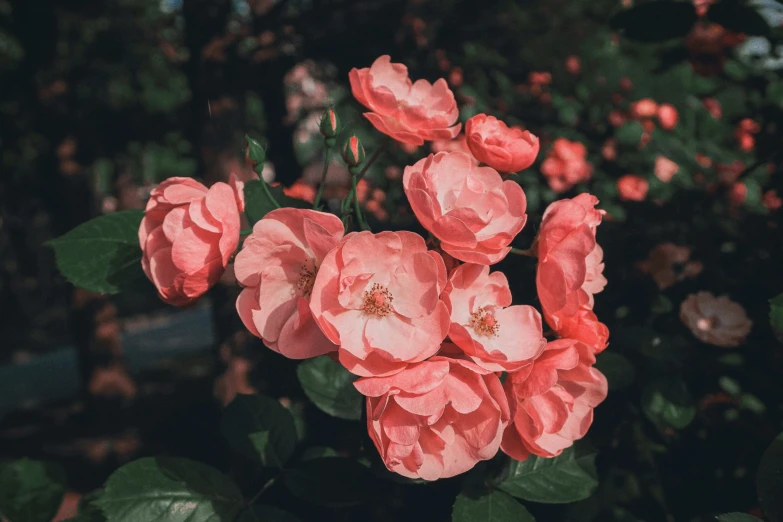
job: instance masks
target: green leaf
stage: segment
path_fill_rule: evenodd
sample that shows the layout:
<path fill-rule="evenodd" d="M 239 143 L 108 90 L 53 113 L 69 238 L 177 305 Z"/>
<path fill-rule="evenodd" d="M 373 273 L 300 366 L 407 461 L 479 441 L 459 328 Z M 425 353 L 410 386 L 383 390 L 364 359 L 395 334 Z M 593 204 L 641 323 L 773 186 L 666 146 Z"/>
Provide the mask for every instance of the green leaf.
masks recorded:
<path fill-rule="evenodd" d="M 207 465 L 181 458 L 158 457 L 141 459 L 122 466 L 110 476 L 106 483 L 103 495 L 93 502 L 103 510 L 109 522 L 138 522 L 142 521 L 191 522 L 233 522 L 243 505 L 243 497 L 236 485 L 220 472 Z"/>
<path fill-rule="evenodd" d="M 783 108 L 783 81 L 771 81 L 767 86 L 766 91 L 766 95 L 767 101 L 776 105 Z"/>
<path fill-rule="evenodd" d="M 661 0 L 654 2 L 641 4 L 630 9 L 624 10 L 612 17 L 610 24 L 612 28 L 623 30 L 625 36 L 631 39 L 647 42 L 658 42 L 674 38 L 684 37 L 690 31 L 697 19 L 695 11 L 689 3 L 666 0 Z M 651 20 L 666 20 L 666 23 L 650 23 Z"/>
<path fill-rule="evenodd" d="M 534 518 L 525 507 L 508 495 L 499 491 L 494 491 L 487 495 L 477 498 L 472 498 L 462 494 L 457 497 L 452 510 L 452 522 L 476 522 L 481 521 L 504 522 L 535 522 Z"/>
<path fill-rule="evenodd" d="M 142 252 L 138 237 L 138 231 L 144 212 L 140 210 L 125 210 L 101 216 L 82 224 L 60 237 L 47 243 L 54 248 L 57 265 L 61 273 L 75 286 L 98 293 L 114 294 L 131 287 L 136 281 L 144 277 L 141 267 Z"/>
<path fill-rule="evenodd" d="M 568 503 L 586 499 L 594 493 L 598 485 L 597 476 L 594 463 L 595 454 L 577 456 L 573 448 L 567 448 L 559 456 L 552 458 L 544 458 L 532 455 L 526 460 L 521 462 L 512 460 L 509 477 L 499 485 L 500 489 L 511 495 L 524 500 L 543 503 Z"/>
<path fill-rule="evenodd" d="M 742 64 L 735 60 L 727 60 L 724 66 L 724 70 L 725 74 L 734 80 L 741 82 L 745 80 L 748 74 L 748 72 Z"/>
<path fill-rule="evenodd" d="M 245 204 L 245 213 L 251 227 L 268 213 L 277 208 L 285 207 L 302 208 L 312 208 L 312 204 L 306 201 L 296 198 L 285 196 L 282 185 L 272 186 L 260 179 L 246 182 L 244 186 Z M 264 184 L 269 191 L 265 190 Z"/>
<path fill-rule="evenodd" d="M 354 388 L 353 382 L 358 378 L 350 373 L 340 364 L 327 355 L 303 361 L 297 368 L 297 375 L 304 391 L 307 396 L 319 409 L 332 416 L 350 420 L 360 420 L 365 398 Z"/>
<path fill-rule="evenodd" d="M 676 378 L 670 376 L 660 378 L 649 383 L 645 388 L 642 395 L 642 405 L 645 415 L 662 430 L 667 428 L 682 429 L 688 426 L 695 417 L 696 409 L 691 396 L 684 382 Z"/>
<path fill-rule="evenodd" d="M 377 495 L 377 481 L 368 468 L 352 459 L 337 457 L 325 457 L 301 462 L 291 468 L 284 471 L 283 479 L 285 485 L 289 491 L 298 497 L 314 504 L 329 507 L 347 507 L 363 504 L 372 500 Z"/>
<path fill-rule="evenodd" d="M 244 187 L 245 203 L 245 213 L 251 227 L 268 213 L 282 206 L 279 202 L 283 196 L 283 188 L 280 186 L 272 187 L 263 180 L 252 180 L 245 183 Z"/>
<path fill-rule="evenodd" d="M 604 374 L 607 379 L 610 390 L 617 390 L 625 388 L 633 383 L 635 376 L 635 370 L 633 366 L 627 358 L 615 352 L 605 351 L 598 356 L 595 367 Z"/>
<path fill-rule="evenodd" d="M 783 518 L 783 498 L 780 493 L 783 489 L 783 434 L 780 434 L 765 451 L 761 459 L 756 476 L 756 486 L 759 503 L 767 518 L 774 522 L 780 522 Z"/>
<path fill-rule="evenodd" d="M 242 454 L 259 462 L 265 466 L 282 468 L 295 449 L 297 438 L 296 428 L 292 414 L 276 400 L 262 395 L 239 395 L 225 408 L 221 422 L 221 431 L 234 449 Z"/>
<path fill-rule="evenodd" d="M 625 146 L 635 146 L 639 143 L 644 130 L 642 124 L 636 121 L 631 121 L 625 123 L 616 129 L 615 136 L 618 143 Z"/>
<path fill-rule="evenodd" d="M 97 506 L 95 501 L 100 498 L 103 493 L 103 489 L 100 489 L 84 495 L 80 500 L 78 506 L 78 513 L 76 520 L 80 522 L 105 522 L 106 518 L 101 509 Z"/>
<path fill-rule="evenodd" d="M 106 522 L 106 518 L 100 508 L 94 502 L 103 494 L 103 490 L 97 490 L 83 496 L 78 503 L 78 514 L 74 517 L 68 520 L 68 522 Z"/>
<path fill-rule="evenodd" d="M 0 464 L 0 514 L 12 522 L 49 522 L 55 515 L 62 501 L 65 491 L 65 474 L 57 464 L 25 459 Z"/>
<path fill-rule="evenodd" d="M 742 513 L 725 513 L 727 514 L 718 515 L 715 519 L 719 522 L 763 522 L 758 518 L 754 516 L 748 514 Z"/>
<path fill-rule="evenodd" d="M 315 446 L 305 449 L 301 456 L 301 460 L 311 460 L 324 457 L 332 457 L 339 456 L 339 453 L 335 450 L 333 448 L 321 446 Z"/>

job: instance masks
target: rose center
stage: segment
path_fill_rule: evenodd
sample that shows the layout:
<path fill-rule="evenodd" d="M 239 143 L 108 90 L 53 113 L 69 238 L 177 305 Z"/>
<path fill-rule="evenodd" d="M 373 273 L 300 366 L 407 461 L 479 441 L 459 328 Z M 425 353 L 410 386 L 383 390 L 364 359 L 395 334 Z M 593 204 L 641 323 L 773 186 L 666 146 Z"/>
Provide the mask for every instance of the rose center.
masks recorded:
<path fill-rule="evenodd" d="M 296 284 L 296 287 L 303 297 L 308 297 L 311 293 L 318 270 L 314 263 L 306 263 L 301 268 L 299 277 Z"/>
<path fill-rule="evenodd" d="M 471 315 L 469 324 L 478 335 L 494 336 L 498 336 L 499 326 L 500 326 L 493 314 L 481 307 Z"/>
<path fill-rule="evenodd" d="M 385 286 L 374 283 L 370 290 L 365 291 L 362 310 L 368 314 L 383 317 L 389 314 L 392 310 L 393 296 Z"/>
<path fill-rule="evenodd" d="M 718 317 L 704 317 L 697 320 L 696 325 L 699 330 L 703 331 L 707 331 L 715 329 L 720 326 L 720 322 Z"/>

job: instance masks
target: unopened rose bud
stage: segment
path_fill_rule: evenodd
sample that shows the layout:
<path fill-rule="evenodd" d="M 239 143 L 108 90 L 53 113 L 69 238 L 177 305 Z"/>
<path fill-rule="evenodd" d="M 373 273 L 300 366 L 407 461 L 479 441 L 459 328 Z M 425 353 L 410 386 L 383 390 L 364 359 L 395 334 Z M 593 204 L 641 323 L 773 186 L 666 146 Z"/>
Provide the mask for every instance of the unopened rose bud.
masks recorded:
<path fill-rule="evenodd" d="M 342 155 L 344 160 L 349 167 L 355 167 L 361 164 L 365 158 L 365 151 L 358 137 L 353 134 L 346 142 Z"/>
<path fill-rule="evenodd" d="M 250 165 L 254 170 L 260 166 L 263 166 L 265 159 L 265 151 L 261 144 L 256 140 L 245 134 L 245 137 L 247 144 L 245 159 L 246 163 Z"/>
<path fill-rule="evenodd" d="M 341 124 L 338 116 L 334 109 L 328 109 L 323 115 L 320 124 L 320 132 L 327 140 L 335 138 L 340 131 L 341 127 Z"/>

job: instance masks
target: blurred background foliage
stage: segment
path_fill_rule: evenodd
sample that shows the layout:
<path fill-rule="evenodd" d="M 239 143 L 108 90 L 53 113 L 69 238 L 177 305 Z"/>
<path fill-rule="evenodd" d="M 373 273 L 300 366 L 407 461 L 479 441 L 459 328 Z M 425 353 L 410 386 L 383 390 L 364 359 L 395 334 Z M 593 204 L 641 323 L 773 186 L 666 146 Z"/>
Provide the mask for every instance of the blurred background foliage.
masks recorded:
<path fill-rule="evenodd" d="M 410 68 L 412 78 L 447 78 L 461 106 L 461 121 L 483 111 L 530 130 L 543 140 L 539 161 L 517 178 L 527 193 L 531 224 L 555 198 L 590 190 L 609 214 L 599 231 L 609 285 L 596 299 L 597 313 L 611 328 L 611 345 L 597 363 L 610 381 L 610 397 L 597 411 L 589 442 L 598 449 L 599 490 L 588 499 L 572 505 L 530 507 L 541 521 L 705 521 L 732 510 L 780 520 L 780 499 L 772 495 L 759 505 L 754 479 L 763 453 L 783 427 L 783 360 L 777 332 L 770 325 L 768 300 L 783 291 L 780 205 L 783 123 L 783 5 L 772 0 L 704 2 L 591 0 L 48 0 L 0 2 L 0 360 L 6 364 L 8 395 L 22 399 L 3 407 L 1 457 L 31 456 L 64 463 L 72 497 L 99 487 L 114 468 L 132 458 L 161 452 L 199 459 L 241 476 L 254 474 L 227 457 L 218 432 L 219 407 L 239 392 L 262 391 L 281 400 L 295 413 L 300 431 L 319 434 L 319 444 L 350 455 L 367 443 L 354 421 L 329 418 L 306 403 L 291 361 L 281 361 L 240 329 L 229 286 L 214 288 L 207 305 L 188 312 L 195 322 L 177 322 L 145 283 L 134 293 L 110 299 L 70 288 L 57 274 L 45 241 L 100 213 L 143 206 L 150 189 L 167 176 L 194 176 L 212 183 L 236 172 L 248 180 L 252 173 L 243 160 L 243 134 L 264 139 L 269 163 L 263 177 L 282 184 L 290 195 L 307 200 L 320 174 L 323 151 L 316 124 L 325 107 L 335 106 L 348 132 L 357 132 L 369 154 L 381 141 L 365 122 L 347 84 L 347 72 L 387 53 Z M 703 290 L 730 297 L 743 305 L 755 325 L 746 343 L 732 351 L 700 343 L 680 321 L 678 308 L 687 295 Z M 321 515 L 341 520 L 448 520 L 459 484 L 452 480 L 424 486 L 393 485 L 381 503 Z M 374 230 L 415 226 L 399 182 L 402 168 L 430 151 L 395 146 L 369 171 L 365 203 Z M 583 143 L 593 173 L 562 193 L 554 191 L 541 169 L 557 137 Z M 28 396 L 20 375 L 42 388 L 56 365 L 28 375 L 21 367 L 70 345 L 75 353 L 73 395 L 64 388 L 45 404 Z M 530 260 L 515 258 L 500 263 L 519 302 L 536 303 Z M 335 159 L 325 194 L 333 206 L 348 189 L 346 169 Z M 629 173 L 646 180 L 644 201 L 628 201 L 617 181 Z M 687 248 L 683 259 L 662 262 L 650 254 L 662 242 Z M 307 521 L 321 512 L 280 492 L 279 502 Z M 642 99 L 675 108 L 675 124 L 639 108 Z M 130 347 L 173 360 L 141 365 Z M 197 342 L 183 333 L 206 319 L 212 324 Z M 677 165 L 674 176 L 658 175 L 661 156 Z M 537 230 L 528 225 L 516 246 L 529 247 Z M 162 350 L 163 339 L 202 349 Z M 150 331 L 147 341 L 131 342 L 134 331 Z"/>

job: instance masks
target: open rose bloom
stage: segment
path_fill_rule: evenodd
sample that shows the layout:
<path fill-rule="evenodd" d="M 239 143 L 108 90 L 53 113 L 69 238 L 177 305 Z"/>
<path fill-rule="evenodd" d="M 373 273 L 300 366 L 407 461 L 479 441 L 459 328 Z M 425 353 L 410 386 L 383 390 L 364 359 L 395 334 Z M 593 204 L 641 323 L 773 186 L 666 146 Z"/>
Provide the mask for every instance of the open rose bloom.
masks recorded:
<path fill-rule="evenodd" d="M 138 234 L 140 244 L 143 252 L 142 265 L 144 272 L 157 288 L 160 298 L 166 303 L 178 306 L 185 306 L 195 301 L 220 279 L 239 242 L 240 224 L 240 212 L 244 210 L 244 196 L 240 185 L 235 184 L 217 183 L 209 189 L 195 180 L 189 178 L 171 177 L 152 190 Z"/>
<path fill-rule="evenodd" d="M 466 263 L 455 269 L 444 292 L 443 298 L 451 311 L 450 339 L 464 351 L 476 364 L 490 371 L 513 371 L 531 363 L 544 349 L 546 342 L 542 335 L 542 322 L 540 314 L 532 307 L 527 305 L 511 306 L 512 298 L 505 275 L 500 272 L 491 273 L 488 266 Z"/>
<path fill-rule="evenodd" d="M 530 453 L 544 457 L 555 457 L 585 435 L 593 420 L 593 409 L 607 397 L 608 387 L 605 377 L 593 366 L 595 358 L 590 347 L 571 339 L 562 339 L 548 343 L 543 353 L 535 362 L 524 369 L 510 375 L 504 384 L 511 411 L 511 423 L 503 438 L 502 448 L 505 453 L 518 460 L 525 460 Z"/>
<path fill-rule="evenodd" d="M 433 480 L 455 476 L 472 468 L 477 462 L 490 459 L 496 454 L 509 419 L 509 407 L 498 377 L 493 373 L 467 361 L 436 356 L 389 377 L 363 378 L 355 383 L 356 388 L 367 397 L 367 414 L 369 433 L 387 468 L 406 477 Z"/>
<path fill-rule="evenodd" d="M 603 252 L 595 237 L 603 216 L 596 197 L 585 194 L 551 203 L 526 250 L 511 247 L 527 221 L 527 199 L 517 175 L 505 180 L 500 173 L 520 172 L 533 164 L 539 151 L 539 138 L 483 113 L 470 119 L 459 139 L 458 106 L 445 80 L 411 82 L 406 67 L 382 55 L 370 67 L 349 72 L 355 99 L 370 110 L 364 115 L 378 130 L 402 143 L 410 155 L 427 140 L 436 152 L 406 166 L 386 165 L 388 182 L 401 182 L 411 210 L 430 239 L 406 230 L 370 232 L 361 207 L 379 218 L 386 192 L 361 176 L 380 155 L 365 151 L 357 135 L 350 136 L 342 148 L 343 161 L 350 166 L 351 190 L 341 204 L 341 216 L 313 209 L 282 207 L 265 213 L 257 197 L 249 198 L 247 217 L 253 229 L 240 231 L 245 203 L 241 183 L 215 183 L 210 189 L 191 179 L 171 178 L 153 190 L 139 232 L 144 270 L 166 302 L 182 307 L 194 301 L 219 280 L 230 261 L 240 290 L 235 309 L 247 330 L 275 352 L 293 360 L 327 356 L 357 377 L 354 386 L 365 397 L 367 430 L 388 470 L 410 478 L 433 480 L 460 475 L 503 450 L 513 458 L 554 457 L 587 434 L 595 408 L 607 395 L 606 379 L 594 368 L 596 354 L 608 346 L 609 332 L 594 313 L 595 297 L 605 287 Z M 557 138 L 541 168 L 554 190 L 565 190 L 591 176 L 585 145 Z M 506 275 L 492 266 L 513 253 L 538 257 L 535 280 L 540 304 L 515 302 Z M 236 357 L 226 361 L 229 369 L 219 388 L 224 403 L 239 392 L 257 393 L 247 378 L 250 362 Z M 695 307 L 709 318 L 712 342 L 719 329 L 724 343 L 738 337 L 742 326 L 732 308 L 720 324 L 709 302 Z M 319 187 L 299 182 L 283 192 L 323 208 Z M 341 132 L 336 109 L 329 109 L 319 127 L 326 140 Z M 249 139 L 248 157 L 259 166 L 265 158 L 260 146 Z M 264 191 L 261 179 L 247 182 Z M 505 263 L 515 271 L 525 266 Z"/>
<path fill-rule="evenodd" d="M 238 298 L 236 306 L 240 317 L 250 332 L 263 339 L 268 347 L 290 358 L 301 359 L 317 356 L 338 349 L 324 335 L 312 319 L 309 306 L 310 297 L 319 267 L 330 250 L 339 244 L 343 236 L 343 224 L 336 216 L 312 210 L 281 208 L 271 212 L 255 224 L 252 234 L 246 238 L 242 249 L 236 257 L 235 272 L 238 283 L 244 287 Z"/>
<path fill-rule="evenodd" d="M 510 180 L 504 181 L 495 169 L 476 166 L 469 155 L 458 152 L 446 152 L 428 156 L 413 165 L 405 168 L 403 179 L 404 189 L 413 210 L 422 225 L 441 241 L 441 248 L 453 257 L 462 261 L 487 265 L 496 263 L 504 258 L 510 250 L 509 244 L 525 225 L 527 219 L 525 194 L 519 184 Z"/>
<path fill-rule="evenodd" d="M 456 123 L 459 114 L 454 95 L 449 88 L 445 79 L 441 79 L 432 84 L 425 80 L 410 81 L 406 65 L 391 62 L 390 56 L 381 56 L 368 68 L 351 70 L 349 76 L 352 92 L 357 101 L 369 109 L 364 115 L 377 130 L 400 142 L 412 145 L 421 145 L 426 141 L 449 139 L 455 139 L 462 125 Z"/>
<path fill-rule="evenodd" d="M 328 253 L 322 263 L 312 291 L 310 306 L 313 316 L 329 340 L 338 345 L 340 362 L 350 371 L 361 376 L 389 375 L 400 371 L 410 363 L 423 361 L 437 352 L 449 329 L 449 311 L 439 296 L 446 284 L 446 270 L 440 255 L 427 249 L 423 238 L 411 232 L 383 232 L 375 234 L 366 231 L 349 235 L 342 244 Z"/>

